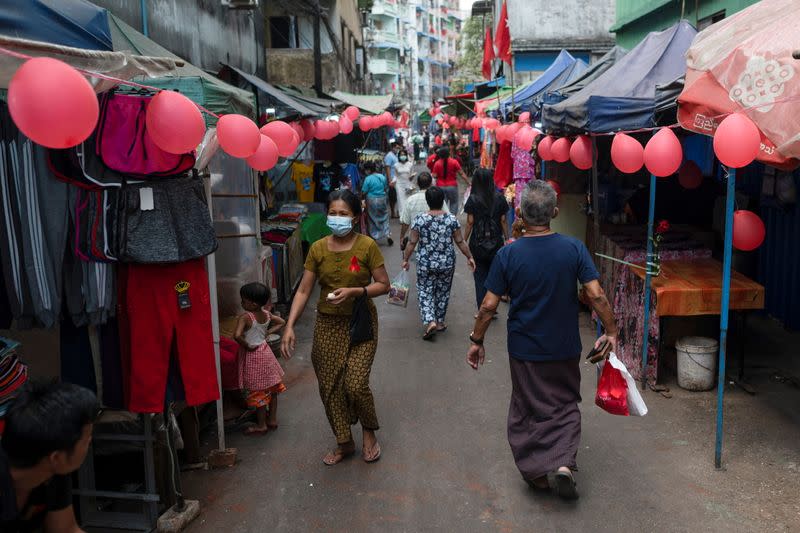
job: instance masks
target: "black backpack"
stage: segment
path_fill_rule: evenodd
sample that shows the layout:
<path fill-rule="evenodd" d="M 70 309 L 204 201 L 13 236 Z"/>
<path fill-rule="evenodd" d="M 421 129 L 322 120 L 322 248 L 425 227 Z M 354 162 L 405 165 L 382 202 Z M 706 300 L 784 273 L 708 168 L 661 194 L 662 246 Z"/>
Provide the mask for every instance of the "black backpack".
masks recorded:
<path fill-rule="evenodd" d="M 490 216 L 484 217 L 476 218 L 474 224 L 469 246 L 475 260 L 482 263 L 490 263 L 497 252 L 504 245 L 502 230 L 497 220 Z"/>

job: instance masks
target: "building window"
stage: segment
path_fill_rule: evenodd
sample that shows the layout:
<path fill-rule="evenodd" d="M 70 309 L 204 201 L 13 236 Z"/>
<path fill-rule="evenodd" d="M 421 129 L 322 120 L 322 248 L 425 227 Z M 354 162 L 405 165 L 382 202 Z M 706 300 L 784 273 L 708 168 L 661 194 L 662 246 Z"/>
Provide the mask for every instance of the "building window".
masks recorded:
<path fill-rule="evenodd" d="M 726 17 L 726 11 L 722 10 L 711 15 L 698 20 L 697 25 L 697 30 L 701 31 L 707 28 L 713 24 L 722 20 Z"/>
<path fill-rule="evenodd" d="M 277 16 L 275 17 L 269 17 L 270 45 L 271 48 L 298 48 L 297 38 L 296 23 L 294 17 L 284 16 Z"/>

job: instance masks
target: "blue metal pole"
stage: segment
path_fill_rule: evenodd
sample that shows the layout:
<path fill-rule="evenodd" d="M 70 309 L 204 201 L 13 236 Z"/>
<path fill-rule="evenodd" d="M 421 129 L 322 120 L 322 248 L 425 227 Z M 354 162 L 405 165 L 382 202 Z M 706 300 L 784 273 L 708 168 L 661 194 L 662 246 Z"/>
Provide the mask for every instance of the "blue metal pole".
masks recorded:
<path fill-rule="evenodd" d="M 142 33 L 145 37 L 149 37 L 148 24 L 148 19 L 147 0 L 140 0 L 140 9 L 142 21 Z"/>
<path fill-rule="evenodd" d="M 735 196 L 735 189 L 736 169 L 730 168 L 728 176 L 726 207 L 726 216 L 724 242 L 724 251 L 720 325 L 717 407 L 715 449 L 715 467 L 719 469 L 721 465 L 723 428 L 723 404 L 726 370 L 726 356 L 729 314 L 730 286 L 731 275 L 733 216 Z"/>
<path fill-rule="evenodd" d="M 641 389 L 646 390 L 649 340 L 649 327 L 651 300 L 651 274 L 652 268 L 650 264 L 653 258 L 653 240 L 656 196 L 656 176 L 651 173 L 650 182 L 649 208 L 645 266 L 646 270 L 644 292 L 644 317 L 642 359 L 642 366 Z"/>

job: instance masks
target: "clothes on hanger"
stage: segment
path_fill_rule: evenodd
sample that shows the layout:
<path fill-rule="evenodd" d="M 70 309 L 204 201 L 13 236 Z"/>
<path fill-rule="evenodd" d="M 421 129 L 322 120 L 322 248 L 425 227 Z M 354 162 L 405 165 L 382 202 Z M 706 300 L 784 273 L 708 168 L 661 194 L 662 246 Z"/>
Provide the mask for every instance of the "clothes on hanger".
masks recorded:
<path fill-rule="evenodd" d="M 320 203 L 326 204 L 329 196 L 331 192 L 340 188 L 342 181 L 342 176 L 341 167 L 329 161 L 324 161 L 326 162 L 314 164 L 314 201 Z"/>
<path fill-rule="evenodd" d="M 315 190 L 314 175 L 314 169 L 313 165 L 298 161 L 292 164 L 292 180 L 295 184 L 298 201 L 302 203 L 310 203 L 314 201 Z"/>

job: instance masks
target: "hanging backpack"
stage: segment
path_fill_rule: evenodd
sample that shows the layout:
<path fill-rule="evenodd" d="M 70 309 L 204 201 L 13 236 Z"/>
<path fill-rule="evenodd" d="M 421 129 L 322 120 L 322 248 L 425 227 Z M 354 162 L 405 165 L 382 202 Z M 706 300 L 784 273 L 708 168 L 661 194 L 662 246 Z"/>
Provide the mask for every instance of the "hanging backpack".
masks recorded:
<path fill-rule="evenodd" d="M 146 109 L 153 96 L 120 94 L 110 91 L 101 97 L 101 111 L 96 138 L 96 153 L 101 159 L 104 165 L 113 170 L 127 175 L 145 179 L 185 174 L 195 165 L 195 154 L 189 153 L 176 155 L 164 151 L 154 143 L 146 129 Z"/>
<path fill-rule="evenodd" d="M 474 258 L 477 262 L 490 263 L 496 254 L 504 244 L 502 229 L 497 221 L 493 218 L 488 216 L 475 219 L 471 236 L 469 246 Z"/>

